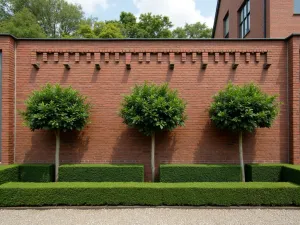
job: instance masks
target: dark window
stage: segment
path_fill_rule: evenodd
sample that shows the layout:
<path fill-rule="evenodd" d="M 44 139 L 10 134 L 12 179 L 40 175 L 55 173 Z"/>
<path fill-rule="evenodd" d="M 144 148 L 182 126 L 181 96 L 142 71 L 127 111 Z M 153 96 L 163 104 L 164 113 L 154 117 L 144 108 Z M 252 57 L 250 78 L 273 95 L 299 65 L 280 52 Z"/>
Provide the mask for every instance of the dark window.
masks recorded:
<path fill-rule="evenodd" d="M 250 0 L 247 0 L 243 5 L 240 11 L 240 37 L 243 38 L 250 32 Z"/>
<path fill-rule="evenodd" d="M 296 14 L 300 14 L 300 0 L 294 0 L 294 13 Z"/>
<path fill-rule="evenodd" d="M 0 163 L 2 159 L 1 155 L 2 156 L 1 146 L 2 146 L 2 119 L 1 120 L 2 116 L 2 53 L 0 50 Z"/>
<path fill-rule="evenodd" d="M 227 13 L 223 21 L 224 25 L 224 38 L 229 38 L 229 14 Z"/>

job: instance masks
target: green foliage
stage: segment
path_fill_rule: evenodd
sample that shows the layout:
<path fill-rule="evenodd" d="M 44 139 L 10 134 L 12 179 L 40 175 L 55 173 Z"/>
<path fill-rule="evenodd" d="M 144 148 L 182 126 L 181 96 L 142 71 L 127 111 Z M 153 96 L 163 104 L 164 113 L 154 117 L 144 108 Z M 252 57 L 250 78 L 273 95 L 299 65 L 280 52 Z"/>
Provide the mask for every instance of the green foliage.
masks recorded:
<path fill-rule="evenodd" d="M 19 181 L 19 169 L 18 165 L 1 165 L 0 168 L 0 184 L 8 182 L 15 182 Z"/>
<path fill-rule="evenodd" d="M 282 171 L 282 167 L 286 165 L 287 164 L 249 164 L 245 166 L 246 172 L 246 179 L 247 181 L 256 182 L 281 182 L 283 178 Z"/>
<path fill-rule="evenodd" d="M 24 8 L 24 9 L 12 16 L 7 20 L 0 22 L 0 33 L 8 33 L 13 35 L 17 37 L 30 38 L 42 38 L 46 37 L 45 32 L 44 34 L 43 30 L 37 22 L 35 17 L 28 9 Z"/>
<path fill-rule="evenodd" d="M 160 15 L 152 15 L 151 13 L 147 13 L 145 14 L 141 14 L 139 18 L 138 29 L 138 38 L 169 38 L 173 35 L 172 34 L 170 30 L 173 26 L 172 22 L 169 19 L 169 17 Z"/>
<path fill-rule="evenodd" d="M 144 165 L 119 165 L 97 164 L 75 164 L 73 165 L 64 165 L 60 166 L 59 175 L 59 181 L 64 182 L 144 182 Z"/>
<path fill-rule="evenodd" d="M 201 164 L 189 164 L 185 165 L 179 164 L 164 164 L 160 166 L 160 182 L 169 182 L 173 183 L 178 182 L 236 182 L 240 181 L 240 167 L 237 165 L 215 165 L 207 164 L 209 165 Z"/>
<path fill-rule="evenodd" d="M 58 84 L 54 85 L 48 84 L 41 88 L 41 90 L 33 91 L 32 93 L 25 102 L 26 110 L 21 112 L 21 114 L 25 122 L 25 125 L 29 127 L 33 131 L 37 129 L 54 130 L 59 130 L 68 131 L 76 129 L 77 130 L 82 130 L 87 123 L 89 118 L 90 104 L 86 102 L 86 97 L 82 96 L 79 92 L 75 90 L 71 87 L 63 88 Z"/>
<path fill-rule="evenodd" d="M 284 181 L 286 181 L 295 183 L 300 185 L 300 165 L 286 165 L 282 168 L 283 180 Z"/>
<path fill-rule="evenodd" d="M 300 186 L 289 183 L 232 183 L 228 182 L 220 183 L 180 183 L 176 184 L 168 183 L 135 183 L 131 182 L 127 183 L 84 183 L 86 182 L 70 183 L 59 182 L 57 183 L 7 183 L 0 186 L 0 206 L 4 207 L 21 206 L 68 205 L 148 205 L 153 206 L 160 205 L 181 206 L 185 205 L 190 206 L 237 206 L 241 205 L 252 206 L 258 206 L 262 205 L 271 206 L 283 206 L 300 205 Z"/>
<path fill-rule="evenodd" d="M 81 6 L 69 3 L 65 0 L 11 0 L 3 1 L 2 3 L 0 0 L 0 9 L 5 12 L 6 15 L 15 15 L 20 12 L 25 8 L 31 12 L 36 18 L 34 23 L 38 23 L 42 28 L 45 34 L 49 37 L 55 38 L 73 34 L 77 29 L 80 22 L 83 17 L 83 12 Z M 22 30 L 24 28 L 18 27 Z M 9 7 L 5 6 L 6 3 Z M 23 35 L 19 37 L 24 37 Z"/>
<path fill-rule="evenodd" d="M 124 97 L 122 104 L 122 108 L 120 111 L 120 115 L 123 119 L 124 123 L 131 127 L 137 128 L 139 131 L 148 136 L 152 134 L 157 131 L 166 130 L 172 130 L 179 126 L 183 126 L 185 121 L 187 117 L 185 113 L 186 103 L 182 99 L 178 97 L 178 94 L 176 90 L 171 90 L 168 86 L 168 84 L 159 85 L 151 84 L 144 83 L 143 85 L 137 85 L 133 88 L 132 93 Z"/>
<path fill-rule="evenodd" d="M 122 35 L 120 27 L 119 28 L 118 24 L 112 23 L 106 23 L 101 30 L 101 31 L 98 36 L 100 38 L 123 38 L 123 35 Z"/>
<path fill-rule="evenodd" d="M 179 27 L 173 30 L 172 33 L 172 37 L 175 38 L 211 38 L 212 33 L 212 29 L 208 27 L 205 23 L 198 22 L 194 24 L 187 24 L 187 22 L 183 28 Z"/>
<path fill-rule="evenodd" d="M 276 100 L 276 95 L 268 95 L 262 92 L 260 88 L 254 84 L 246 84 L 242 86 L 234 85 L 230 83 L 226 88 L 213 97 L 214 101 L 211 105 L 209 110 L 210 118 L 218 128 L 232 131 L 241 132 L 246 131 L 251 132 L 260 127 L 265 127 L 270 128 L 274 120 L 279 112 L 279 104 Z"/>
<path fill-rule="evenodd" d="M 19 165 L 19 181 L 24 182 L 53 182 L 54 180 L 54 165 L 50 164 L 23 164 Z"/>

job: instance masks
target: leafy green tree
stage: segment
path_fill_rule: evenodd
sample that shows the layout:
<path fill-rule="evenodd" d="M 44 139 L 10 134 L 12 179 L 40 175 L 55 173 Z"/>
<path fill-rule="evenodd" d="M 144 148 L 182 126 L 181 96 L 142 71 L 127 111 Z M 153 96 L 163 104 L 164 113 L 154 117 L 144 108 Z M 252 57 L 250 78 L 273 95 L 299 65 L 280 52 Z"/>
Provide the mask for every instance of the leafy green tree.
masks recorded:
<path fill-rule="evenodd" d="M 180 27 L 178 27 L 172 31 L 172 37 L 175 38 L 188 38 L 187 34 L 184 28 Z"/>
<path fill-rule="evenodd" d="M 23 10 L 23 8 L 26 8 L 35 16 L 38 23 L 43 29 L 47 36 L 49 37 L 55 38 L 73 34 L 77 29 L 80 22 L 83 18 L 83 12 L 81 6 L 79 5 L 69 3 L 65 0 L 9 0 L 5 1 L 1 0 L 0 3 L 0 10 L 2 8 L 6 15 L 13 15 Z"/>
<path fill-rule="evenodd" d="M 246 84 L 242 86 L 234 85 L 230 83 L 226 88 L 213 97 L 214 100 L 210 107 L 209 112 L 210 118 L 217 128 L 239 133 L 239 151 L 242 177 L 242 181 L 245 182 L 245 177 L 243 155 L 243 150 L 242 137 L 244 132 L 253 132 L 257 128 L 263 128 L 265 127 L 270 128 L 272 124 L 279 112 L 279 102 L 277 102 L 275 95 L 268 95 L 262 92 L 260 88 L 254 84 Z"/>
<path fill-rule="evenodd" d="M 0 23 L 0 33 L 9 33 L 17 37 L 30 38 L 42 38 L 46 37 L 46 36 L 39 24 L 36 22 L 36 18 L 34 16 L 28 9 L 24 8 L 24 9 L 17 13 L 13 16 L 8 19 Z"/>
<path fill-rule="evenodd" d="M 139 36 L 139 29 L 137 21 L 137 19 L 134 14 L 133 14 L 129 12 L 121 12 L 120 17 L 120 21 L 119 19 L 121 26 L 122 24 L 122 32 L 124 36 L 124 37 L 131 38 L 138 38 Z"/>
<path fill-rule="evenodd" d="M 151 13 L 147 13 L 145 14 L 141 14 L 139 18 L 138 29 L 138 37 L 141 38 L 169 38 L 172 36 L 172 32 L 170 30 L 173 26 L 172 22 L 170 21 L 169 17 L 160 15 L 152 15 Z"/>
<path fill-rule="evenodd" d="M 97 37 L 92 29 L 90 25 L 86 24 L 81 24 L 78 29 L 75 34 L 76 37 L 83 38 L 95 38 Z"/>
<path fill-rule="evenodd" d="M 79 92 L 70 87 L 64 88 L 57 84 L 55 85 L 47 84 L 40 89 L 32 92 L 32 93 L 25 102 L 26 108 L 25 110 L 20 112 L 25 122 L 25 125 L 33 131 L 40 129 L 54 131 L 56 138 L 55 170 L 55 181 L 58 181 L 59 155 L 60 149 L 60 135 L 61 131 L 65 132 L 75 130 L 82 130 L 88 123 L 91 105 L 86 102 L 86 97 L 82 96 Z"/>
<path fill-rule="evenodd" d="M 106 23 L 102 28 L 98 36 L 100 38 L 122 38 L 125 36 L 123 36 L 120 28 L 118 24 L 114 23 Z"/>
<path fill-rule="evenodd" d="M 180 27 L 173 30 L 172 35 L 173 38 L 211 38 L 212 33 L 212 29 L 208 27 L 205 23 L 198 22 L 194 24 L 184 24 L 186 25 L 182 28 Z"/>
<path fill-rule="evenodd" d="M 186 103 L 180 98 L 179 98 L 176 90 L 171 90 L 168 86 L 168 84 L 158 85 L 145 83 L 142 85 L 137 85 L 133 88 L 132 93 L 124 97 L 122 104 L 122 108 L 119 115 L 123 118 L 123 122 L 129 126 L 137 129 L 146 136 L 151 136 L 151 158 L 152 180 L 154 182 L 155 172 L 155 133 L 159 131 L 166 130 L 170 131 L 174 129 L 178 126 L 184 126 L 184 123 L 187 117 L 185 113 Z"/>

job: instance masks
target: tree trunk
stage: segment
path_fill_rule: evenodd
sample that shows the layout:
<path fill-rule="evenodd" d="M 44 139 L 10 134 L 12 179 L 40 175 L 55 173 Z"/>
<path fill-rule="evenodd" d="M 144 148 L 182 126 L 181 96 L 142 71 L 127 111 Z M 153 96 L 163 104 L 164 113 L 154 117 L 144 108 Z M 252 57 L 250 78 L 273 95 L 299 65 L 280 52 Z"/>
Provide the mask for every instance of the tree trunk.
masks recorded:
<path fill-rule="evenodd" d="M 244 167 L 243 152 L 243 148 L 242 137 L 243 133 L 241 131 L 239 134 L 239 150 L 240 162 L 241 170 L 242 178 L 242 182 L 245 182 L 245 174 Z"/>
<path fill-rule="evenodd" d="M 155 180 L 155 133 L 153 133 L 151 137 L 151 166 L 152 178 L 152 182 L 156 181 Z"/>
<path fill-rule="evenodd" d="M 55 161 L 55 182 L 59 182 L 58 181 L 59 174 L 58 176 L 59 168 L 59 160 L 60 144 L 60 130 L 56 130 L 58 131 L 55 131 L 56 141 L 56 146 Z"/>

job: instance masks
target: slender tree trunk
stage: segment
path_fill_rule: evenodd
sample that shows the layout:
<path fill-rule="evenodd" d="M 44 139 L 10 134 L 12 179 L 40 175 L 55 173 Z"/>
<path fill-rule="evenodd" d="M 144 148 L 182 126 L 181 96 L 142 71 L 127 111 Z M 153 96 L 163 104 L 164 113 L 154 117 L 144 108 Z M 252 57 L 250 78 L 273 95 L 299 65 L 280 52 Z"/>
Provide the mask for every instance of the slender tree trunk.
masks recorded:
<path fill-rule="evenodd" d="M 151 164 L 152 178 L 152 182 L 156 181 L 155 180 L 155 133 L 153 133 L 151 137 Z"/>
<path fill-rule="evenodd" d="M 245 174 L 244 167 L 243 152 L 243 145 L 242 138 L 243 134 L 241 131 L 239 134 L 239 150 L 240 162 L 241 170 L 242 178 L 242 182 L 245 182 Z"/>
<path fill-rule="evenodd" d="M 59 161 L 60 145 L 60 130 L 56 130 L 58 131 L 55 131 L 56 141 L 56 146 L 55 161 L 55 182 L 58 182 L 58 178 L 59 174 L 58 176 L 59 168 Z"/>

